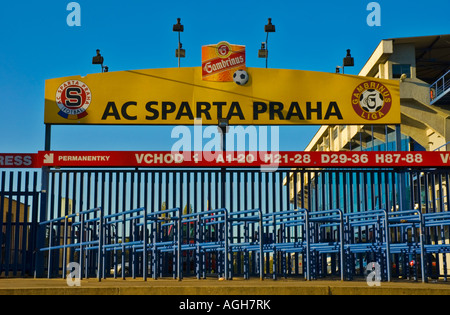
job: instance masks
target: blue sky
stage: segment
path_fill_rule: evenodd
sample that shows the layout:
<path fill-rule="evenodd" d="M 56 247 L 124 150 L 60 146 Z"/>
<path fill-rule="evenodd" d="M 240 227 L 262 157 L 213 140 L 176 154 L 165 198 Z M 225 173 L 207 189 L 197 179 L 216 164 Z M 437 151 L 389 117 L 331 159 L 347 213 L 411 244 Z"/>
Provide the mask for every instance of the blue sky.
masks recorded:
<path fill-rule="evenodd" d="M 366 22 L 370 0 L 274 1 L 210 1 L 78 0 L 81 7 L 81 27 L 69 27 L 66 22 L 68 0 L 49 0 L 37 1 L 26 0 L 3 2 L 0 9 L 0 153 L 33 153 L 44 149 L 44 92 L 46 79 L 100 72 L 100 67 L 90 64 L 96 49 L 100 49 L 111 71 L 177 67 L 177 59 L 173 56 L 177 45 L 177 34 L 171 30 L 179 16 L 185 28 L 181 40 L 188 56 L 180 64 L 184 67 L 201 66 L 201 46 L 226 41 L 247 46 L 247 67 L 265 67 L 265 60 L 257 58 L 257 52 L 265 38 L 264 26 L 270 16 L 277 32 L 269 36 L 269 67 L 274 68 L 334 72 L 337 65 L 341 63 L 347 49 L 351 49 L 356 67 L 346 69 L 346 74 L 357 74 L 381 40 L 388 38 L 445 34 L 450 33 L 449 0 L 418 1 L 414 0 L 379 0 L 381 11 L 381 27 L 369 27 Z M 52 130 L 52 150 L 169 150 L 176 140 L 170 138 L 172 127 L 139 126 L 135 127 L 113 126 L 54 126 Z M 280 127 L 280 150 L 303 150 L 319 127 Z"/>

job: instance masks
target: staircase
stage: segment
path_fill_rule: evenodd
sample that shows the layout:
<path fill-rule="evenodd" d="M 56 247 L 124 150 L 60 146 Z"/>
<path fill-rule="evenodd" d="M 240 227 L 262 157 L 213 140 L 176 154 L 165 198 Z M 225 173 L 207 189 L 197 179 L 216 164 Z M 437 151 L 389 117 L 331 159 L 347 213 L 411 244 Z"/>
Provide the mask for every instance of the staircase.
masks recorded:
<path fill-rule="evenodd" d="M 450 70 L 440 78 L 434 83 L 430 86 L 430 90 L 431 100 L 430 105 L 450 105 Z"/>

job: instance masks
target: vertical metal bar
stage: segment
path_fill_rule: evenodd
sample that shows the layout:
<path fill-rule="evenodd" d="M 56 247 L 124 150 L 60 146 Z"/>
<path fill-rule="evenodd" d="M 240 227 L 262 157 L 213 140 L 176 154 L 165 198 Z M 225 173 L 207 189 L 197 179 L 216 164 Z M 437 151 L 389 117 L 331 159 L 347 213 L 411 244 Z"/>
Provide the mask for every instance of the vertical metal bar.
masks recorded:
<path fill-rule="evenodd" d="M 225 280 L 228 280 L 229 278 L 229 240 L 228 217 L 228 213 L 227 209 L 224 208 L 224 216 L 225 214 L 224 221 L 224 276 Z"/>
<path fill-rule="evenodd" d="M 377 175 L 378 193 L 377 192 L 378 204 L 378 209 L 383 209 L 382 202 L 382 186 L 381 171 L 378 170 L 376 173 Z"/>
<path fill-rule="evenodd" d="M 259 266 L 260 271 L 260 281 L 263 281 L 264 279 L 264 275 L 263 256 L 264 241 L 263 236 L 263 215 L 261 209 L 259 209 L 259 222 L 258 226 L 259 230 L 259 243 L 260 259 L 260 263 L 259 261 L 260 267 Z M 267 272 L 268 274 L 270 270 L 268 268 Z"/>
<path fill-rule="evenodd" d="M 115 214 L 119 213 L 120 205 L 120 177 L 121 177 L 119 172 L 115 172 L 115 193 L 114 214 Z M 118 251 L 115 247 L 113 253 L 114 274 L 114 278 L 117 279 L 118 271 L 118 264 L 119 256 Z M 114 241 L 117 245 L 119 242 L 119 233 L 118 228 L 119 224 L 115 222 L 115 224 L 110 227 L 112 227 L 115 234 L 114 237 Z"/>
<path fill-rule="evenodd" d="M 13 191 L 14 173 L 10 171 L 9 176 L 9 184 L 8 207 L 6 219 L 6 226 L 5 253 L 5 276 L 7 277 L 9 276 L 10 266 L 11 243 L 12 217 L 12 207 L 13 201 L 12 197 L 13 195 Z"/>
<path fill-rule="evenodd" d="M 392 203 L 393 211 L 397 211 L 396 207 L 397 205 L 398 199 L 397 195 L 398 189 L 397 187 L 398 181 L 396 181 L 397 175 L 397 171 L 393 171 L 392 173 L 391 171 L 391 183 L 392 199 Z M 402 210 L 400 207 L 400 202 L 399 205 L 399 209 L 397 210 L 401 211 Z"/>
<path fill-rule="evenodd" d="M 263 213 L 270 213 L 269 190 L 269 175 L 273 175 L 273 173 L 271 173 L 265 172 L 267 173 L 262 173 L 260 174 L 264 174 L 265 180 L 264 184 L 265 184 L 265 190 L 264 206 L 265 208 Z M 270 254 L 268 251 L 265 258 L 266 262 L 266 266 L 265 266 L 267 274 L 270 274 Z M 264 242 L 264 234 L 267 238 L 269 235 L 269 227 L 266 227 L 265 232 L 263 228 L 262 231 L 262 237 L 260 241 L 260 242 Z M 264 253 L 263 250 L 262 253 Z"/>
<path fill-rule="evenodd" d="M 335 171 L 333 170 L 327 172 L 328 176 L 328 200 L 328 209 L 338 208 L 336 205 L 336 207 L 332 204 L 334 204 L 333 199 L 333 187 L 335 183 L 335 177 L 334 179 Z"/>
<path fill-rule="evenodd" d="M 67 219 L 64 220 L 63 231 L 63 246 L 64 244 L 63 250 L 62 257 L 63 255 L 62 266 L 62 277 L 65 278 L 66 270 L 66 248 L 65 244 L 66 240 L 66 223 Z M 67 217 L 67 215 L 69 211 L 69 184 L 70 186 L 69 179 L 70 173 L 66 174 L 66 183 L 65 187 L 66 189 L 65 208 L 65 212 L 64 214 L 60 213 L 59 212 L 58 217 L 63 217 L 61 216 Z M 57 234 L 58 244 L 56 245 L 60 245 L 61 233 L 61 221 L 58 221 L 57 230 Z M 58 249 L 58 268 L 59 266 L 59 255 L 60 249 Z M 62 199 L 61 202 L 62 204 Z"/>
<path fill-rule="evenodd" d="M 157 241 L 157 225 L 154 219 L 152 225 L 151 233 L 152 249 L 152 273 L 153 279 L 157 279 L 158 275 L 157 266 L 158 268 L 158 250 L 155 244 Z M 161 189 L 162 187 L 161 172 L 155 172 L 153 178 L 152 185 L 153 189 L 158 189 L 157 199 L 156 197 L 154 206 L 156 211 L 160 209 L 162 204 L 161 199 L 162 194 Z M 158 176 L 156 179 L 156 174 Z M 151 213 L 155 211 L 150 211 Z"/>
<path fill-rule="evenodd" d="M 430 190 L 428 178 L 429 178 L 429 174 L 428 173 L 424 173 L 424 183 L 425 201 L 425 213 L 429 213 L 430 211 L 430 209 L 429 204 L 430 206 L 429 196 Z"/>
<path fill-rule="evenodd" d="M 21 209 L 21 196 L 22 172 L 18 172 L 17 187 L 16 189 L 17 193 L 16 208 L 15 214 L 14 231 L 14 245 L 13 268 L 13 276 L 16 276 L 18 271 L 19 255 L 20 250 L 20 246 L 19 239 L 20 241 L 20 236 L 19 231 L 20 233 Z M 9 201 L 12 202 L 12 200 Z"/>
<path fill-rule="evenodd" d="M 93 181 L 95 186 L 95 183 L 92 178 L 93 172 L 88 170 L 87 175 L 87 183 L 86 187 L 87 191 L 86 190 L 87 195 L 86 200 L 87 206 L 86 211 L 87 209 L 91 209 L 94 207 L 92 201 L 93 203 L 92 196 L 92 185 Z M 89 279 L 89 269 L 90 265 L 89 262 L 91 255 L 90 251 L 89 250 L 85 250 L 84 255 L 84 263 L 85 277 Z M 84 241 L 90 241 L 89 224 L 90 223 L 88 223 L 83 226 L 82 231 L 84 235 Z M 89 220 L 91 216 L 90 212 L 87 214 L 83 214 L 82 217 L 84 217 L 84 221 Z M 79 253 L 82 253 L 81 249 Z M 58 201 L 60 198 L 59 196 Z"/>
<path fill-rule="evenodd" d="M 415 195 L 416 195 L 414 182 L 415 172 L 411 170 L 409 170 L 407 174 L 409 180 L 408 181 L 409 186 L 410 190 L 409 195 L 409 209 L 414 209 L 415 207 Z"/>
<path fill-rule="evenodd" d="M 101 215 L 104 216 L 108 214 L 106 213 L 110 211 L 105 211 L 106 207 L 105 203 L 106 199 L 105 195 L 106 193 L 110 194 L 110 190 L 107 191 L 106 178 L 108 173 L 102 170 L 101 175 L 101 180 L 100 185 L 101 183 L 100 203 L 99 207 L 101 208 Z M 102 230 L 103 236 L 103 242 L 105 245 L 106 241 L 105 239 L 106 235 L 105 230 Z M 104 269 L 105 268 L 104 261 L 102 258 L 102 265 L 103 263 L 102 269 Z M 105 229 L 106 227 L 103 221 L 103 228 Z M 104 256 L 102 253 L 102 257 L 104 258 Z"/>
<path fill-rule="evenodd" d="M 340 237 L 339 235 L 340 241 L 340 269 L 341 281 L 344 281 L 344 265 L 345 261 L 344 242 L 344 224 L 343 213 L 341 210 L 337 210 L 339 211 L 340 224 L 339 229 Z"/>
<path fill-rule="evenodd" d="M 148 179 L 149 174 L 148 172 L 144 172 L 144 201 L 143 207 L 144 207 L 143 229 L 142 233 L 143 243 L 143 257 L 142 261 L 143 267 L 142 269 L 144 281 L 147 281 L 149 268 L 148 267 L 148 235 L 149 237 L 148 228 L 148 214 L 150 206 L 149 203 L 149 199 L 153 197 L 149 194 L 149 177 Z"/>
<path fill-rule="evenodd" d="M 80 232 L 79 230 L 80 237 L 79 256 L 79 260 L 80 270 L 79 279 L 81 280 L 83 277 L 83 265 L 84 267 L 83 261 L 84 263 L 83 256 L 83 245 L 85 233 L 84 232 L 84 214 L 81 214 L 80 217 Z"/>
<path fill-rule="evenodd" d="M 437 211 L 437 203 L 436 190 L 436 186 L 435 175 L 434 173 L 430 173 L 431 179 L 431 187 L 430 187 L 432 199 L 432 205 L 433 211 L 431 212 L 436 213 Z"/>
<path fill-rule="evenodd" d="M 72 196 L 72 212 L 75 212 L 76 207 L 78 206 L 77 204 L 80 199 L 77 196 L 78 176 L 78 172 L 74 172 L 73 175 Z M 65 249 L 66 261 L 65 271 L 63 271 L 64 274 L 67 270 L 67 261 L 72 262 L 73 260 L 74 252 L 71 247 Z M 69 233 L 69 224 L 67 224 L 66 239 L 66 245 L 67 245 L 69 241 L 69 239 L 72 244 L 74 241 L 74 233 L 73 228 L 70 228 L 70 236 Z M 66 209 L 70 210 L 69 209 L 69 205 L 68 200 L 66 204 Z M 67 211 L 66 215 L 70 213 Z"/>
<path fill-rule="evenodd" d="M 334 176 L 335 176 L 334 180 L 335 184 L 335 197 L 336 203 L 335 208 L 340 209 L 342 212 L 343 215 L 345 213 L 346 209 L 342 209 L 340 202 L 341 198 L 340 197 L 340 174 L 342 174 L 338 171 L 334 171 Z M 344 230 L 344 226 L 342 223 L 342 231 L 341 235 L 342 237 L 340 240 L 342 247 L 345 241 L 344 239 L 345 237 Z M 341 263 L 340 268 L 344 269 L 345 256 L 344 256 L 342 258 L 341 256 L 342 265 Z M 341 254 L 341 255 L 345 255 L 343 250 L 342 249 Z M 346 270 L 341 270 L 341 274 L 342 273 Z"/>
<path fill-rule="evenodd" d="M 41 178 L 41 192 L 39 222 L 44 222 L 47 218 L 47 196 L 48 184 L 49 176 L 48 178 L 49 171 L 49 167 L 42 167 Z M 36 255 L 35 268 L 35 277 L 42 277 L 44 270 L 44 261 L 43 252 L 38 251 Z M 38 226 L 37 235 L 36 247 L 39 249 L 45 247 L 45 227 Z M 45 139 L 44 150 L 48 152 L 51 148 L 51 125 L 46 123 L 45 128 Z"/>
<path fill-rule="evenodd" d="M 63 240 L 63 252 L 62 271 L 62 278 L 65 279 L 66 279 L 67 267 L 67 252 L 66 248 L 67 242 L 67 227 L 68 227 L 67 223 L 68 219 L 66 214 L 64 221 Z"/>
<path fill-rule="evenodd" d="M 406 189 L 405 176 L 404 171 L 400 170 L 398 174 L 399 180 L 399 189 L 398 187 L 399 196 L 398 200 L 399 204 L 399 209 L 400 211 L 405 210 L 404 208 L 406 205 L 405 199 L 406 193 Z M 396 130 L 395 128 L 396 134 L 396 150 L 399 151 L 404 151 L 402 150 L 401 137 L 401 125 L 396 125 Z"/>
<path fill-rule="evenodd" d="M 47 273 L 47 277 L 49 280 L 52 276 L 52 255 L 53 237 L 53 222 L 50 222 L 49 229 L 49 237 L 48 241 L 49 247 L 48 254 Z"/>
<path fill-rule="evenodd" d="M 4 228 L 4 224 L 3 219 L 5 215 L 5 209 L 4 205 L 6 200 L 5 195 L 6 171 L 2 171 L 0 174 L 0 228 L 0 274 L 2 273 L 4 265 L 3 262 L 4 254 L 4 250 L 6 243 L 6 236 L 3 232 Z"/>
<path fill-rule="evenodd" d="M 131 269 L 131 275 L 134 280 L 136 278 L 137 270 L 137 260 L 135 246 L 131 246 L 129 249 L 129 269 Z M 135 178 L 136 172 L 130 172 L 130 198 L 129 196 L 130 201 L 128 210 L 135 209 Z M 136 220 L 130 218 L 129 222 L 129 226 L 130 230 L 129 238 L 132 242 L 136 241 Z M 134 217 L 134 213 L 130 213 L 129 216 Z"/>
<path fill-rule="evenodd" d="M 331 209 L 330 206 L 329 201 L 329 197 L 327 193 L 328 191 L 327 179 L 329 178 L 329 174 L 330 174 L 329 170 L 324 170 L 326 171 L 321 171 L 319 172 L 320 182 L 320 191 L 322 206 L 321 210 L 327 210 Z"/>
<path fill-rule="evenodd" d="M 376 207 L 376 197 L 375 190 L 377 182 L 376 181 L 376 171 L 370 170 L 368 174 L 369 176 L 370 189 L 371 201 L 371 210 L 374 210 Z"/>
<path fill-rule="evenodd" d="M 422 283 L 424 283 L 428 282 L 428 280 L 426 276 L 425 259 L 425 255 L 424 238 L 424 222 L 422 214 L 420 211 L 417 211 L 420 220 L 419 227 L 419 237 L 420 247 L 421 271 Z M 411 232 L 414 234 L 414 231 Z"/>
<path fill-rule="evenodd" d="M 390 240 L 390 231 L 388 217 L 388 210 L 385 210 L 385 214 L 384 218 L 385 222 L 384 221 L 385 228 L 385 232 L 386 252 L 386 261 L 387 281 L 390 282 L 391 280 L 391 263 Z"/>
<path fill-rule="evenodd" d="M 356 173 L 357 172 L 349 172 L 349 187 L 350 205 L 350 212 L 353 213 L 355 212 L 354 197 L 354 177 Z"/>
<path fill-rule="evenodd" d="M 291 181 L 287 180 L 286 184 L 285 193 L 285 204 L 283 208 L 283 210 L 291 210 L 290 194 L 291 188 Z M 286 271 L 287 266 L 286 262 L 287 258 L 287 254 L 285 252 L 281 252 L 281 256 L 282 262 L 281 266 L 282 268 L 282 273 L 285 278 L 286 278 L 287 270 Z M 281 224 L 283 225 L 280 225 L 280 239 L 281 243 L 284 243 L 286 239 L 285 238 L 286 234 L 285 229 L 285 224 Z M 291 174 L 290 171 L 286 171 L 284 177 L 285 178 L 289 179 Z M 281 219 L 280 221 L 285 221 L 285 219 Z"/>
<path fill-rule="evenodd" d="M 279 203 L 279 207 L 278 209 L 274 209 L 273 213 L 280 212 L 284 210 L 288 210 L 288 208 L 285 208 L 284 201 L 286 197 L 286 196 L 283 191 L 283 173 L 280 169 L 277 173 L 278 177 L 279 187 L 279 194 L 280 198 Z M 281 271 L 280 266 L 281 268 L 280 259 L 282 259 L 282 254 L 278 251 L 275 249 L 273 252 L 273 261 L 275 265 L 273 268 L 273 275 L 274 279 L 276 279 L 278 270 L 279 271 Z M 276 217 L 272 215 L 273 221 L 273 228 L 274 242 L 278 242 L 278 234 L 281 230 L 281 224 L 277 232 Z M 289 190 L 288 192 L 288 205 L 289 203 Z"/>
<path fill-rule="evenodd" d="M 178 282 L 179 281 L 181 281 L 183 276 L 182 263 L 182 255 L 181 251 L 182 237 L 182 211 L 179 207 L 178 218 L 174 223 L 177 227 L 177 235 L 178 233 L 177 242 L 177 257 L 176 262 L 177 260 L 177 268 L 176 266 Z"/>
<path fill-rule="evenodd" d="M 102 277 L 102 271 L 103 249 L 103 245 L 104 225 L 103 227 L 104 221 L 104 209 L 100 208 L 99 212 L 100 212 L 99 216 L 98 231 L 98 251 L 97 270 L 98 270 L 97 274 L 97 278 L 99 282 L 101 281 Z"/>
<path fill-rule="evenodd" d="M 50 205 L 50 219 L 61 217 L 62 197 L 62 179 L 63 175 L 60 173 L 51 172 L 51 180 L 50 191 L 51 189 L 50 198 L 51 198 Z M 56 224 L 56 232 L 54 237 L 57 238 L 59 237 L 59 221 Z M 56 251 L 53 255 L 55 256 L 54 260 L 58 262 L 59 260 L 59 251 Z M 56 180 L 57 177 L 58 184 L 55 184 Z M 51 272 L 53 273 L 53 269 Z M 55 200 L 56 197 L 56 202 Z"/>
<path fill-rule="evenodd" d="M 147 282 L 148 272 L 148 246 L 147 242 L 148 238 L 148 210 L 147 203 L 146 201 L 143 213 L 143 228 L 142 232 L 143 242 L 143 260 L 142 258 L 143 266 L 143 280 Z M 145 184 L 144 182 L 145 187 L 145 191 L 147 192 L 148 183 L 147 178 L 148 173 L 145 173 Z M 147 193 L 144 197 L 147 202 Z"/>
<path fill-rule="evenodd" d="M 176 194 L 177 196 L 176 190 L 177 186 L 180 187 L 180 212 L 179 217 L 184 213 L 184 202 L 183 198 L 184 184 L 184 172 L 179 173 L 180 182 L 178 184 L 176 180 L 177 176 L 177 173 L 173 173 L 173 203 L 172 208 L 176 207 L 177 202 L 176 201 Z M 186 273 L 190 275 L 190 260 L 191 258 L 190 251 L 186 251 Z M 188 245 L 190 241 L 190 224 L 187 224 L 186 229 L 186 241 Z M 175 279 L 181 275 L 181 273 L 177 273 L 177 269 L 174 263 L 173 268 L 173 278 Z M 177 255 L 179 251 L 181 254 L 181 246 L 178 251 L 174 252 L 174 262 L 176 263 L 181 255 Z M 189 209 L 189 205 L 187 202 L 185 206 L 186 214 L 190 213 Z M 177 245 L 181 244 L 179 238 Z M 178 245 L 177 248 L 178 250 Z"/>
<path fill-rule="evenodd" d="M 28 256 L 31 263 L 29 267 L 30 267 L 30 276 L 36 269 L 36 256 L 34 253 L 36 248 L 37 242 L 36 244 L 37 238 L 38 227 L 39 193 L 37 188 L 38 182 L 38 173 L 34 171 L 33 177 L 32 192 L 33 190 L 32 197 L 32 207 L 31 222 L 31 226 L 30 233 L 31 237 L 28 238 Z M 0 198 L 4 199 L 3 198 L 0 194 Z M 1 270 L 1 263 L 0 265 L 0 272 Z M 1 188 L 0 191 L 1 193 Z M 0 226 L 1 228 L 1 223 Z"/>
<path fill-rule="evenodd" d="M 448 255 L 444 252 L 445 253 L 440 253 L 442 255 L 442 259 L 443 277 L 445 282 L 447 282 L 447 261 L 446 256 Z M 441 243 L 444 244 L 446 243 L 445 234 L 445 226 L 441 224 L 440 229 Z M 436 258 L 436 260 L 439 260 L 439 254 L 438 254 Z M 439 274 L 440 274 L 439 270 L 438 273 Z"/>
<path fill-rule="evenodd" d="M 228 209 L 229 213 L 233 213 L 235 210 L 234 197 L 234 191 L 237 184 L 235 180 L 236 173 L 232 171 L 227 172 L 229 177 L 229 181 L 226 181 L 230 184 L 226 186 L 224 193 L 229 192 L 229 197 L 224 199 L 229 201 L 227 210 Z M 232 279 L 234 275 L 234 271 L 232 267 L 234 263 L 234 253 L 230 249 L 229 253 L 229 257 L 225 257 L 228 264 L 228 270 L 229 274 L 226 276 L 228 280 Z M 228 244 L 233 243 L 234 232 L 232 223 L 225 225 L 225 229 L 228 237 Z M 236 207 L 237 209 L 239 205 L 237 203 Z"/>
<path fill-rule="evenodd" d="M 23 218 L 22 229 L 20 234 L 22 238 L 21 249 L 21 276 L 24 277 L 26 273 L 27 266 L 27 262 L 29 262 L 28 252 L 29 248 L 27 248 L 27 239 L 30 237 L 29 228 L 32 228 L 28 218 L 30 214 L 29 211 L 30 206 L 29 205 L 31 193 L 29 188 L 30 188 L 30 172 L 27 171 L 25 174 L 24 199 L 24 211 Z M 2 231 L 0 223 L 0 234 Z M 0 252 L 1 250 L 1 241 L 0 243 Z M 0 215 L 2 215 L 1 210 Z"/>
<path fill-rule="evenodd" d="M 447 171 L 445 175 L 446 177 L 445 181 L 447 190 L 446 194 L 447 198 L 447 203 L 446 201 L 447 206 L 446 211 L 450 211 L 450 175 Z"/>
<path fill-rule="evenodd" d="M 126 257 L 126 253 L 124 244 L 126 241 L 127 232 L 126 221 L 126 216 L 122 215 L 122 240 L 121 261 L 121 276 L 124 281 L 125 279 Z M 122 211 L 126 211 L 126 199 L 127 174 L 126 172 L 122 172 L 122 194 L 123 192 L 122 199 L 123 197 L 122 204 Z"/>
<path fill-rule="evenodd" d="M 369 171 L 363 171 L 363 185 L 362 187 L 363 191 L 364 211 L 368 211 L 369 209 L 369 187 L 368 189 L 369 183 L 368 179 L 369 177 Z"/>
<path fill-rule="evenodd" d="M 239 211 L 243 210 L 241 206 L 241 201 L 242 177 L 242 171 L 237 171 L 236 174 L 237 188 L 236 195 L 237 209 L 235 210 Z M 237 252 L 236 255 L 236 266 L 237 274 L 241 274 L 243 273 L 242 266 L 242 257 L 241 252 Z M 237 229 L 237 242 L 241 242 L 242 240 L 242 228 L 239 226 Z M 231 243 L 233 243 L 235 239 L 231 239 Z"/>
<path fill-rule="evenodd" d="M 104 172 L 103 181 L 103 185 L 104 189 L 103 189 L 101 206 L 103 210 L 103 214 L 106 216 L 111 214 L 112 187 L 112 172 Z M 102 247 L 103 254 L 102 252 L 103 257 L 102 262 L 102 277 L 106 280 L 106 275 L 110 269 L 110 265 L 107 254 L 106 250 Z M 103 225 L 103 244 L 111 244 L 111 228 L 104 220 Z M 105 198 L 106 188 L 108 192 L 107 196 Z M 106 183 L 106 177 L 109 178 Z M 107 208 L 106 203 L 108 206 Z"/>

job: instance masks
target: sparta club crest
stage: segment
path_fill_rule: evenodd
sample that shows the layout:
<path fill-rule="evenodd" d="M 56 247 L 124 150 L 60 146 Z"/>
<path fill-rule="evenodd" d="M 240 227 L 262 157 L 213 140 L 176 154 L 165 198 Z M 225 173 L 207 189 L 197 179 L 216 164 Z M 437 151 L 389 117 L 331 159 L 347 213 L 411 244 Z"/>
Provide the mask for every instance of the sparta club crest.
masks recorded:
<path fill-rule="evenodd" d="M 378 82 L 370 81 L 366 81 L 368 82 L 361 83 L 354 91 L 352 95 L 352 104 L 353 108 L 358 115 L 363 118 L 370 121 L 381 119 L 383 117 L 390 111 L 392 104 L 392 97 L 390 91 L 382 84 Z"/>
<path fill-rule="evenodd" d="M 63 118 L 73 120 L 80 119 L 88 115 L 87 111 L 86 111 L 90 104 L 92 99 L 92 95 L 90 90 L 88 86 L 84 83 L 78 80 L 69 80 L 60 85 L 56 93 L 56 102 L 60 110 L 58 114 Z"/>

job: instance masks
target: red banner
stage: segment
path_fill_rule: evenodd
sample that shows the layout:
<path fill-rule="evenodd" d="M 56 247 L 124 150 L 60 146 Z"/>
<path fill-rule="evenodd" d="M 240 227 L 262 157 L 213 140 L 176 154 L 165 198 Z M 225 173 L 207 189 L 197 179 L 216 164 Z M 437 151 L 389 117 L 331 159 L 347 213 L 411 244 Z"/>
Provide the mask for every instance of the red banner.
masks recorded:
<path fill-rule="evenodd" d="M 176 153 L 168 151 L 98 151 L 82 152 L 50 151 L 48 152 L 39 152 L 39 158 L 42 166 L 59 167 L 173 167 L 178 168 L 189 167 L 281 167 L 300 168 L 304 167 L 325 168 L 363 168 L 422 167 L 450 167 L 450 152 L 313 152 L 297 152 L 293 151 L 275 152 L 186 152 Z"/>
<path fill-rule="evenodd" d="M 265 167 L 270 168 L 277 167 L 300 168 L 383 168 L 406 167 L 425 168 L 434 167 L 439 168 L 450 167 L 450 152 L 349 152 L 298 152 L 294 151 L 274 152 L 183 152 L 179 153 L 167 151 L 42 151 L 37 154 L 9 153 L 0 153 L 0 168 L 40 168 L 44 166 L 53 167 L 157 167 L 172 168 L 195 167 Z"/>
<path fill-rule="evenodd" d="M 13 153 L 0 153 L 0 168 L 38 168 L 42 166 L 38 159 L 38 154 L 33 154 Z"/>

